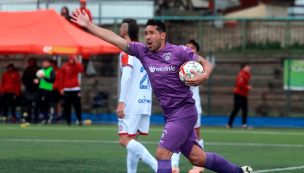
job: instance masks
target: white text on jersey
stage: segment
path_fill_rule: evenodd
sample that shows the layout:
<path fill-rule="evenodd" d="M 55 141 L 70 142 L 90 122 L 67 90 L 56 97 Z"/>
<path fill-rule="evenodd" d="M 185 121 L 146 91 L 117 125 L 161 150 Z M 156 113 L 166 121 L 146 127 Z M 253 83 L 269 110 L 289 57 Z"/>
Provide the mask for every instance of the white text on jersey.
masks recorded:
<path fill-rule="evenodd" d="M 150 72 L 154 73 L 156 71 L 175 71 L 175 67 L 174 66 L 166 67 L 160 67 L 150 66 L 149 68 Z"/>

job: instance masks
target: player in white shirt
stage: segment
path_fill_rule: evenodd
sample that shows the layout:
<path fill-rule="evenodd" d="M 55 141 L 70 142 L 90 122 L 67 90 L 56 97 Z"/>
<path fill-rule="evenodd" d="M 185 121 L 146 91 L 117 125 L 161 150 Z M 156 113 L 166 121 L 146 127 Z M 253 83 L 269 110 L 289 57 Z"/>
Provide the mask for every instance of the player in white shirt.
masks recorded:
<path fill-rule="evenodd" d="M 119 138 L 120 144 L 128 150 L 127 159 L 127 173 L 136 173 L 139 159 L 150 165 L 155 172 L 157 172 L 157 161 L 142 144 L 137 141 L 138 135 L 148 135 L 150 122 L 152 99 L 152 90 L 146 70 L 138 59 L 123 52 L 120 53 L 120 63 L 122 71 L 121 88 L 119 100 L 119 104 L 117 110 L 117 115 L 119 119 L 118 124 Z M 130 42 L 138 41 L 138 36 L 139 28 L 135 19 L 123 19 L 120 31 L 123 38 Z"/>
<path fill-rule="evenodd" d="M 196 123 L 194 127 L 195 127 L 195 131 L 196 131 L 199 142 L 199 143 L 202 147 L 204 150 L 204 144 L 203 139 L 202 139 L 200 134 L 201 118 L 202 110 L 200 97 L 199 92 L 199 86 L 191 86 L 190 89 L 193 93 L 193 98 L 195 99 L 195 103 L 198 113 L 198 118 Z M 179 154 L 173 153 L 172 158 L 171 156 L 172 172 L 175 173 L 179 173 L 179 166 L 180 152 Z M 185 45 L 188 47 L 196 54 L 198 54 L 199 50 L 199 44 L 193 40 L 191 40 Z M 204 170 L 204 168 L 193 166 L 193 168 L 188 172 L 191 173 L 196 173 L 203 172 Z"/>

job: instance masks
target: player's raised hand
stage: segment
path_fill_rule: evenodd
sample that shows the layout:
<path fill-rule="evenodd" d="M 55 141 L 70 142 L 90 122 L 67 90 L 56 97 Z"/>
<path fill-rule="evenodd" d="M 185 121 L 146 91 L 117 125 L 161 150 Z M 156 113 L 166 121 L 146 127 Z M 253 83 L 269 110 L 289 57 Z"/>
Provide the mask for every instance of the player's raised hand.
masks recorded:
<path fill-rule="evenodd" d="M 197 86 L 199 85 L 208 79 L 210 77 L 205 73 L 196 72 L 192 70 L 190 72 L 194 74 L 195 76 L 191 79 L 186 79 L 186 82 L 185 83 L 190 86 Z"/>
<path fill-rule="evenodd" d="M 76 23 L 81 26 L 83 27 L 87 27 L 90 21 L 88 14 L 86 13 L 84 9 L 81 12 L 79 8 L 76 8 L 76 12 L 72 10 L 73 16 L 71 13 L 70 15 L 73 19 L 70 20 L 75 23 Z"/>
<path fill-rule="evenodd" d="M 121 119 L 123 119 L 125 116 L 124 111 L 125 105 L 124 107 L 124 102 L 119 102 L 117 110 L 117 116 Z"/>

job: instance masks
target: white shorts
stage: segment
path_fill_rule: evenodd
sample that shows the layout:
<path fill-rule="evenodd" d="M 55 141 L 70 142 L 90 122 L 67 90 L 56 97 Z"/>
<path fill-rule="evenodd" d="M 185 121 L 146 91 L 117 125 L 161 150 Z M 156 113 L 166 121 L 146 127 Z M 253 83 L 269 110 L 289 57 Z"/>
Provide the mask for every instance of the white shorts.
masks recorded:
<path fill-rule="evenodd" d="M 198 118 L 196 123 L 194 127 L 195 129 L 199 129 L 201 125 L 201 114 L 198 114 Z"/>
<path fill-rule="evenodd" d="M 126 116 L 122 119 L 119 119 L 118 122 L 118 131 L 119 135 L 122 135 L 135 136 L 137 133 L 141 135 L 148 135 L 150 122 L 150 116 L 148 115 L 124 115 Z"/>

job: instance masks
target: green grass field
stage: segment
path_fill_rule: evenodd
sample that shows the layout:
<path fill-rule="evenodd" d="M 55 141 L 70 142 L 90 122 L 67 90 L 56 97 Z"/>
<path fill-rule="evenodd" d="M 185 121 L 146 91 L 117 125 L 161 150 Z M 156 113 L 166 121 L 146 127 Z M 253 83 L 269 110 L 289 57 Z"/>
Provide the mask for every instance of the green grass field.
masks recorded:
<path fill-rule="evenodd" d="M 47 125 L 43 126 L 31 125 L 23 128 L 18 125 L 10 125 L 0 124 L 0 173 L 32 173 L 36 172 L 43 173 L 80 172 L 89 173 L 93 172 L 106 173 L 121 173 L 126 172 L 126 157 L 127 151 L 118 142 L 117 126 L 112 125 L 94 125 L 81 127 L 75 126 L 68 127 L 63 125 Z M 303 168 L 290 170 L 282 170 L 279 172 L 290 173 L 304 173 L 304 167 L 304 129 L 256 129 L 249 131 L 244 131 L 239 129 L 229 130 L 222 128 L 203 127 L 201 130 L 205 143 L 205 150 L 209 152 L 213 152 L 223 156 L 233 163 L 240 166 L 249 165 L 256 171 L 291 167 L 303 167 Z M 139 139 L 154 156 L 163 127 L 159 126 L 151 126 L 149 136 L 141 136 Z M 181 155 L 180 168 L 182 173 L 187 173 L 192 165 Z M 152 169 L 140 160 L 138 167 L 138 173 L 153 173 Z M 211 172 L 207 170 L 206 173 Z"/>

